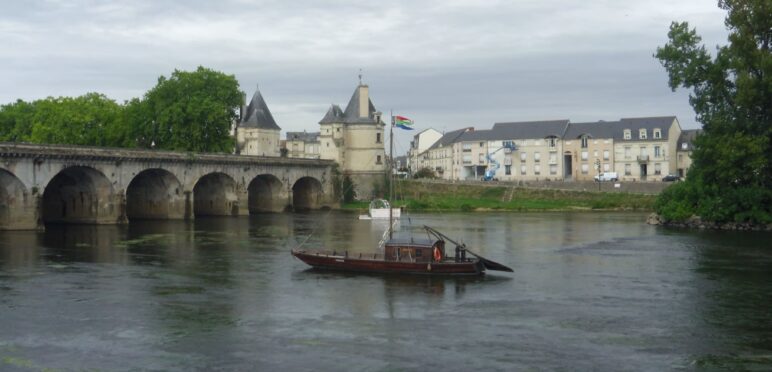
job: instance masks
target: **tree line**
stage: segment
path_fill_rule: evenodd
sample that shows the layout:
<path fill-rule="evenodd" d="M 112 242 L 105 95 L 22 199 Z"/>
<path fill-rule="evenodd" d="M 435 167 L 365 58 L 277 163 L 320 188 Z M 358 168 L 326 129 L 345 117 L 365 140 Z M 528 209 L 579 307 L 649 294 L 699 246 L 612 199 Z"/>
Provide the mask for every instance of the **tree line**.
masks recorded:
<path fill-rule="evenodd" d="M 141 97 L 120 103 L 99 93 L 89 93 L 76 97 L 50 97 L 29 102 L 22 100 L 0 106 L 0 141 L 54 144 L 63 144 L 156 149 L 199 152 L 232 152 L 234 145 L 230 130 L 243 99 L 236 77 L 199 66 L 194 72 L 176 70 L 168 77 L 160 76 L 156 85 Z"/>
<path fill-rule="evenodd" d="M 772 0 L 720 0 L 718 6 L 727 11 L 725 22 L 729 32 L 728 45 L 718 47 L 713 54 L 707 51 L 695 29 L 690 29 L 687 22 L 673 22 L 668 33 L 669 43 L 657 49 L 656 56 L 668 72 L 670 86 L 673 90 L 682 87 L 690 90 L 690 103 L 703 127 L 703 133 L 695 139 L 692 165 L 685 182 L 671 186 L 661 194 L 654 208 L 665 220 L 680 221 L 695 215 L 712 222 L 747 222 L 759 224 L 772 223 L 772 53 Z"/>

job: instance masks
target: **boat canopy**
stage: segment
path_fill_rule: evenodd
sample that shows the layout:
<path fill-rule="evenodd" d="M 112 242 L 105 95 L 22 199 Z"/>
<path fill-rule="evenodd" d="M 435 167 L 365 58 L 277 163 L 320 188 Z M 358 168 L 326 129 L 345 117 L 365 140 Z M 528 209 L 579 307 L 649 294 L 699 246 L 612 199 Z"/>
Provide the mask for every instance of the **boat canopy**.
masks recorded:
<path fill-rule="evenodd" d="M 375 209 L 386 209 L 390 208 L 390 204 L 387 200 L 383 199 L 375 199 L 370 202 L 369 207 L 370 210 Z"/>
<path fill-rule="evenodd" d="M 387 241 L 386 245 L 412 246 L 433 247 L 438 240 L 434 239 L 418 238 L 395 238 Z"/>

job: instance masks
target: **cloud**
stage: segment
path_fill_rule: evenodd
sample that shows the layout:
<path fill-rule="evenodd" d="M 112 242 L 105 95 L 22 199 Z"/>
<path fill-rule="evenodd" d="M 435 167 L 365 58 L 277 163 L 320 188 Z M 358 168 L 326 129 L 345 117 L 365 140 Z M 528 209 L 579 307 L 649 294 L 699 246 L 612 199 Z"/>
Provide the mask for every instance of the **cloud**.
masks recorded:
<path fill-rule="evenodd" d="M 652 56 L 657 46 L 664 44 L 670 21 L 685 20 L 696 26 L 708 46 L 725 42 L 722 12 L 709 0 L 632 2 L 626 1 L 393 1 L 383 2 L 341 1 L 156 1 L 40 0 L 25 2 L 2 2 L 0 11 L 0 102 L 99 91 L 120 101 L 141 95 L 154 85 L 159 75 L 169 75 L 175 68 L 189 70 L 201 64 L 236 76 L 249 96 L 258 82 L 279 124 L 286 130 L 315 130 L 329 103 L 346 104 L 356 84 L 358 70 L 362 68 L 377 108 L 385 112 L 392 108 L 413 115 L 418 123 L 451 130 L 468 124 L 485 128 L 498 121 L 563 118 L 579 121 L 650 115 L 677 115 L 684 126 L 696 126 L 684 91 L 673 93 L 667 88 L 665 71 Z"/>

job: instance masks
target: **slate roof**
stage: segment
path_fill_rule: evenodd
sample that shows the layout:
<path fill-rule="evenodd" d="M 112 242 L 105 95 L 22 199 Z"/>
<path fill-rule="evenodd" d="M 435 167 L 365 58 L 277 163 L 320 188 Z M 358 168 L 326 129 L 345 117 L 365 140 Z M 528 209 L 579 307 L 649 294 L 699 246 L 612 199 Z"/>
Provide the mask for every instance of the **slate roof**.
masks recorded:
<path fill-rule="evenodd" d="M 693 129 L 691 130 L 682 130 L 678 140 L 677 147 L 677 151 L 685 151 L 683 150 L 689 151 L 693 150 L 693 143 L 695 139 L 702 131 L 701 129 Z M 684 149 L 683 144 L 687 144 Z"/>
<path fill-rule="evenodd" d="M 275 121 L 268 107 L 259 90 L 256 91 L 245 111 L 244 116 L 239 123 L 239 127 L 248 128 L 256 128 L 265 129 L 282 130 Z"/>
<path fill-rule="evenodd" d="M 320 132 L 308 132 L 302 131 L 304 132 L 287 132 L 286 137 L 287 141 L 293 141 L 314 142 L 319 142 L 319 138 Z"/>
<path fill-rule="evenodd" d="M 570 123 L 564 135 L 564 139 L 568 140 L 577 139 L 583 135 L 587 135 L 591 138 L 613 138 L 616 128 L 620 125 L 620 121 L 597 121 L 599 122 L 575 123 Z"/>
<path fill-rule="evenodd" d="M 319 123 L 319 124 L 342 123 L 344 122 L 343 116 L 343 112 L 339 105 L 332 104 L 323 118 Z"/>
<path fill-rule="evenodd" d="M 523 122 L 511 122 L 495 123 L 491 131 L 491 139 L 498 140 L 498 139 L 505 140 L 523 139 L 546 138 L 552 136 L 563 138 L 570 121 L 567 118 L 562 120 L 539 121 Z"/>
<path fill-rule="evenodd" d="M 469 127 L 445 133 L 442 137 L 427 149 L 426 151 L 437 148 L 447 146 L 453 143 L 457 142 L 458 138 L 462 136 L 464 133 L 474 131 L 474 127 Z"/>
<path fill-rule="evenodd" d="M 368 112 L 367 117 L 359 117 L 360 107 L 360 85 L 355 90 L 351 98 L 344 111 L 341 111 L 340 107 L 336 105 L 332 105 L 319 124 L 340 123 L 347 124 L 377 124 L 384 123 L 381 121 L 376 121 L 374 115 L 377 111 L 372 102 L 368 97 Z"/>
<path fill-rule="evenodd" d="M 624 141 L 650 141 L 654 140 L 659 141 L 668 139 L 669 130 L 676 120 L 676 116 L 667 116 L 663 117 L 624 118 L 619 121 L 619 124 L 614 126 L 613 139 Z M 653 129 L 656 128 L 661 129 L 661 138 L 657 139 L 653 139 Z M 624 129 L 631 129 L 631 140 L 625 140 L 624 138 Z M 647 135 L 647 139 L 641 139 L 639 136 L 639 129 L 646 129 Z"/>

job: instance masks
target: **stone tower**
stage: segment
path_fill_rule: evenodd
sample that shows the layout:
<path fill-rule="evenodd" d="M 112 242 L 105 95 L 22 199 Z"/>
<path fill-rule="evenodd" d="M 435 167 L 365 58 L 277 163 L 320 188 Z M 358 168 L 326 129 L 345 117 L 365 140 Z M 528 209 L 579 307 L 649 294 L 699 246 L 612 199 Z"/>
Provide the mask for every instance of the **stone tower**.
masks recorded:
<path fill-rule="evenodd" d="M 258 88 L 247 107 L 242 107 L 241 113 L 241 117 L 235 131 L 236 142 L 236 152 L 243 155 L 271 156 L 280 157 L 280 132 L 281 128 L 277 125 Z"/>

